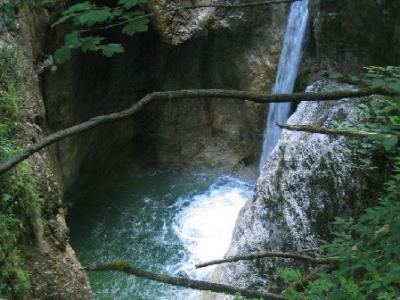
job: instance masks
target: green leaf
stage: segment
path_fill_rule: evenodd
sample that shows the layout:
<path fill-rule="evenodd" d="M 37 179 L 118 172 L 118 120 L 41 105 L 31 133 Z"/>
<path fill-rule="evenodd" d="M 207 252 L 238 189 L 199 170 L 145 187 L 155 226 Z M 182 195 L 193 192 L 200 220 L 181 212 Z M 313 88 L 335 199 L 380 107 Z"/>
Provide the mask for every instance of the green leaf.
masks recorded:
<path fill-rule="evenodd" d="M 62 17 L 61 17 L 54 23 L 50 26 L 53 27 L 62 24 L 70 20 L 75 20 L 78 15 L 88 11 L 92 10 L 96 7 L 88 1 L 80 3 L 79 3 L 70 7 L 65 11 L 62 13 Z"/>
<path fill-rule="evenodd" d="M 129 8 L 136 6 L 141 1 L 137 0 L 119 0 L 118 4 L 126 7 Z"/>
<path fill-rule="evenodd" d="M 392 124 L 396 126 L 400 125 L 400 116 L 390 116 L 390 120 Z"/>
<path fill-rule="evenodd" d="M 392 136 L 392 137 L 385 139 L 382 143 L 383 146 L 386 151 L 392 151 L 390 150 L 394 149 L 398 142 L 398 137 L 396 136 Z"/>
<path fill-rule="evenodd" d="M 106 44 L 102 49 L 102 54 L 107 57 L 111 57 L 115 54 L 121 53 L 124 52 L 124 49 L 121 44 Z"/>
<path fill-rule="evenodd" d="M 51 23 L 51 27 L 55 27 L 56 26 L 64 23 L 68 21 L 74 17 L 73 15 L 67 15 L 60 17 L 57 21 L 52 24 Z"/>
<path fill-rule="evenodd" d="M 93 51 L 97 51 L 101 49 L 101 42 L 105 39 L 102 37 L 95 36 L 92 36 L 84 38 L 82 40 L 81 48 L 83 52 Z"/>
<path fill-rule="evenodd" d="M 388 87 L 393 90 L 399 92 L 400 90 L 400 80 L 396 80 L 388 84 Z"/>
<path fill-rule="evenodd" d="M 123 29 L 122 32 L 127 35 L 129 36 L 133 36 L 135 33 L 140 32 L 144 32 L 148 30 L 148 26 L 149 20 L 148 18 L 144 18 L 142 19 L 138 19 L 128 23 Z"/>
<path fill-rule="evenodd" d="M 300 271 L 290 268 L 278 268 L 277 271 L 279 277 L 286 283 L 291 283 L 295 281 L 300 279 L 302 277 L 302 273 L 301 275 Z"/>
<path fill-rule="evenodd" d="M 65 37 L 65 47 L 67 47 L 71 49 L 73 49 L 77 48 L 81 46 L 81 41 L 79 35 L 80 34 L 76 31 L 74 31 L 70 33 Z"/>
<path fill-rule="evenodd" d="M 361 79 L 357 76 L 350 76 L 350 78 L 351 82 L 355 83 L 359 81 Z"/>
<path fill-rule="evenodd" d="M 67 9 L 63 14 L 69 14 L 76 13 L 80 12 L 87 11 L 93 8 L 95 6 L 89 1 L 84 1 L 86 2 L 79 3 L 72 6 Z"/>
<path fill-rule="evenodd" d="M 372 79 L 369 84 L 371 88 L 376 88 L 383 87 L 387 84 L 386 83 L 382 78 L 378 78 L 376 79 Z"/>
<path fill-rule="evenodd" d="M 115 17 L 111 14 L 111 10 L 108 8 L 104 8 L 100 10 L 92 10 L 82 14 L 74 18 L 74 23 L 75 25 L 79 25 L 88 26 L 89 27 L 99 23 L 103 23 L 111 20 Z"/>
<path fill-rule="evenodd" d="M 333 283 L 328 280 L 324 278 L 320 278 L 310 283 L 310 287 L 313 291 L 314 293 L 321 294 L 321 293 L 329 291 L 329 289 L 333 287 Z"/>
<path fill-rule="evenodd" d="M 335 80 L 342 80 L 344 78 L 343 74 L 342 74 L 338 72 L 330 72 L 329 74 L 329 78 Z"/>
<path fill-rule="evenodd" d="M 55 51 L 54 56 L 56 64 L 63 64 L 69 60 L 71 55 L 71 49 L 65 46 L 60 48 Z"/>

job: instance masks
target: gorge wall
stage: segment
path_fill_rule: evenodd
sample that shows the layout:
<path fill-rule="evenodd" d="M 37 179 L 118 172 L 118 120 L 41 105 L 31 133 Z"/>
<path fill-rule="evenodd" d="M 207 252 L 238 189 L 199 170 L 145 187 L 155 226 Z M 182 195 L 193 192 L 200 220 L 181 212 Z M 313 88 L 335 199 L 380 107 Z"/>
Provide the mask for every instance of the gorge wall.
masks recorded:
<path fill-rule="evenodd" d="M 149 8 L 156 12 L 154 27 L 150 32 L 127 40 L 112 33 L 113 38 L 123 41 L 126 52 L 110 60 L 93 55 L 78 55 L 68 64 L 53 74 L 45 76 L 43 87 L 49 128 L 53 131 L 72 125 L 96 115 L 117 111 L 128 107 L 147 93 L 154 91 L 193 88 L 220 88 L 249 90 L 262 92 L 270 90 L 274 79 L 286 18 L 287 5 L 269 5 L 264 7 L 236 9 L 205 9 L 179 12 L 166 17 L 162 10 L 166 6 L 183 5 L 181 1 L 172 2 L 154 1 Z M 60 143 L 57 152 L 66 191 L 76 190 L 88 183 L 94 176 L 125 168 L 132 170 L 171 169 L 210 169 L 240 174 L 252 178 L 256 176 L 266 112 L 266 106 L 238 101 L 211 99 L 173 100 L 151 104 L 130 120 L 102 127 Z M 57 44 L 59 31 L 49 34 L 47 46 L 51 50 Z"/>
<path fill-rule="evenodd" d="M 65 213 L 60 186 L 54 173 L 49 151 L 42 151 L 29 158 L 26 165 L 32 174 L 28 173 L 32 184 L 30 193 L 37 193 L 40 203 L 37 207 L 32 203 L 26 203 L 25 213 L 29 216 L 20 216 L 28 224 L 19 224 L 23 228 L 27 228 L 23 235 L 18 240 L 19 254 L 12 253 L 6 260 L 12 261 L 15 255 L 21 255 L 24 260 L 24 269 L 16 269 L 12 272 L 29 272 L 30 291 L 25 291 L 16 298 L 6 298 L 10 299 L 93 299 L 89 281 L 68 241 L 68 229 L 65 223 Z M 11 51 L 15 61 L 14 67 L 19 75 L 15 80 L 21 81 L 21 103 L 15 103 L 16 106 L 21 105 L 21 117 L 18 121 L 19 130 L 14 142 L 18 144 L 28 145 L 46 136 L 46 126 L 44 122 L 45 111 L 40 88 L 40 81 L 36 71 L 36 62 L 42 47 L 43 36 L 48 20 L 48 14 L 43 10 L 31 11 L 29 6 L 23 6 L 17 21 L 17 29 L 0 32 L 0 52 Z M 13 201 L 23 203 L 23 197 L 30 197 L 19 193 Z M 1 261 L 2 280 L 7 271 Z M 1 197 L 5 196 L 9 191 L 1 189 Z M 0 88 L 0 94 L 4 95 L 3 84 Z M 2 180 L 7 178 L 7 174 L 2 176 Z M 1 282 L 3 292 L 5 282 Z M 10 245 L 16 241 L 9 240 Z M 18 210 L 16 213 L 24 213 Z M 2 223 L 4 216 L 2 211 Z"/>
<path fill-rule="evenodd" d="M 324 68 L 329 67 L 347 71 L 359 71 L 360 67 L 371 65 L 390 65 L 397 64 L 400 60 L 400 22 L 397 17 L 400 11 L 400 5 L 397 1 L 383 0 L 376 1 L 372 0 L 359 1 L 331 0 L 311 0 L 312 22 L 314 42 L 315 56 L 318 60 L 319 65 Z"/>

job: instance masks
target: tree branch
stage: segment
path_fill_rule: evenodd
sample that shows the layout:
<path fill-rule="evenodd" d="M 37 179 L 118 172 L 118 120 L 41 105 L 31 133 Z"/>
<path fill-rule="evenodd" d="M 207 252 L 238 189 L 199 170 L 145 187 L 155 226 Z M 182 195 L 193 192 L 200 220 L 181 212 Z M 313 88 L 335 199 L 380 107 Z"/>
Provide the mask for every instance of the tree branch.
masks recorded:
<path fill-rule="evenodd" d="M 85 268 L 86 270 L 93 271 L 115 271 L 148 279 L 167 284 L 204 291 L 209 291 L 233 295 L 239 293 L 243 296 L 251 298 L 276 299 L 287 299 L 281 295 L 270 293 L 265 293 L 234 287 L 228 285 L 215 283 L 204 281 L 188 279 L 189 278 L 179 277 L 162 274 L 152 272 L 135 267 L 124 261 L 114 261 L 108 263 L 93 265 Z"/>
<path fill-rule="evenodd" d="M 38 151 L 63 139 L 89 130 L 98 126 L 126 119 L 130 117 L 140 110 L 149 103 L 155 100 L 187 99 L 200 98 L 210 98 L 237 99 L 246 100 L 258 103 L 273 103 L 296 101 L 313 101 L 317 100 L 321 101 L 334 100 L 345 98 L 363 97 L 375 94 L 390 96 L 400 95 L 400 92 L 393 91 L 382 88 L 364 89 L 358 90 L 310 93 L 276 94 L 272 95 L 266 94 L 259 94 L 243 91 L 229 90 L 211 89 L 187 90 L 173 91 L 155 92 L 147 95 L 141 99 L 129 108 L 122 111 L 95 117 L 81 123 L 54 133 L 33 144 L 29 145 L 18 154 L 0 165 L 0 174 L 9 170 L 19 163 Z"/>
<path fill-rule="evenodd" d="M 302 131 L 306 132 L 323 134 L 336 135 L 351 137 L 359 138 L 363 138 L 372 137 L 377 139 L 384 140 L 393 137 L 393 135 L 387 134 L 383 134 L 372 132 L 355 130 L 343 129 L 336 129 L 317 127 L 309 125 L 303 125 L 297 124 L 293 125 L 278 123 L 277 124 L 279 127 L 287 130 L 296 131 Z"/>
<path fill-rule="evenodd" d="M 286 252 L 274 252 L 264 251 L 262 252 L 243 255 L 238 256 L 234 256 L 228 257 L 224 259 L 215 260 L 199 264 L 196 265 L 196 268 L 201 268 L 213 265 L 224 263 L 235 262 L 247 260 L 252 260 L 265 258 L 269 257 L 269 258 L 273 257 L 280 258 L 286 258 L 298 260 L 314 264 L 329 264 L 334 262 L 337 260 L 334 258 L 316 258 L 306 255 L 298 253 Z"/>
<path fill-rule="evenodd" d="M 222 4 L 214 3 L 186 6 L 179 7 L 167 9 L 162 12 L 166 13 L 184 10 L 192 10 L 204 8 L 246 8 L 251 7 L 268 5 L 277 4 L 291 3 L 303 0 L 271 0 L 267 1 L 262 1 L 246 3 L 234 4 Z M 157 13 L 149 13 L 143 15 L 134 17 L 120 22 L 104 26 L 95 27 L 87 29 L 80 30 L 79 32 L 87 32 L 95 30 L 108 30 L 108 29 L 124 25 L 131 22 L 142 19 L 154 16 Z"/>

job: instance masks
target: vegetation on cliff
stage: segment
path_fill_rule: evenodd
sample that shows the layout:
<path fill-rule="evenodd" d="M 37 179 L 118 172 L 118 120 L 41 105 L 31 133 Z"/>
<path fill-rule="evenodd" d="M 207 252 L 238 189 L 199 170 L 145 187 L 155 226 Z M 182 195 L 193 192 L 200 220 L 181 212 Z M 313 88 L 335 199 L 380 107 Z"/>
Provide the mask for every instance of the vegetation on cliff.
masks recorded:
<path fill-rule="evenodd" d="M 29 163 L 25 162 L 10 172 L 0 175 L 0 296 L 15 298 L 24 298 L 29 294 L 30 286 L 29 275 L 24 266 L 24 254 L 21 248 L 22 241 L 30 243 L 38 242 L 35 230 L 41 227 L 40 215 L 41 195 Z M 15 50 L 9 45 L 1 48 L 0 55 L 0 160 L 8 159 L 19 150 L 22 143 L 21 138 L 21 122 L 24 111 L 22 106 L 23 92 L 19 75 L 18 61 L 15 55 Z"/>

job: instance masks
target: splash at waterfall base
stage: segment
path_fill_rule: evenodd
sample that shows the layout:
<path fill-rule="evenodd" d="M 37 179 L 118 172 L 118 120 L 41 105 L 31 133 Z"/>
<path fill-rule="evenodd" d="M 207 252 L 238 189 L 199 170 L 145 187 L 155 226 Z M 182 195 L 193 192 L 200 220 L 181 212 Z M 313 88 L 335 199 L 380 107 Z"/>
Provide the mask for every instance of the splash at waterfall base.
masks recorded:
<path fill-rule="evenodd" d="M 252 194 L 252 185 L 233 177 L 212 174 L 168 173 L 141 175 L 127 174 L 103 186 L 91 190 L 81 196 L 76 205 L 72 208 L 68 222 L 71 230 L 71 242 L 82 263 L 105 262 L 117 259 L 124 259 L 137 266 L 162 273 L 202 280 L 208 280 L 214 268 L 195 270 L 195 264 L 208 260 L 222 257 L 229 246 L 235 222 L 239 211 Z M 119 274 L 90 272 L 90 278 L 96 299 L 141 299 L 145 300 L 160 299 L 199 299 L 200 293 L 196 291 L 169 286 Z M 81 222 L 83 217 L 86 222 Z"/>

